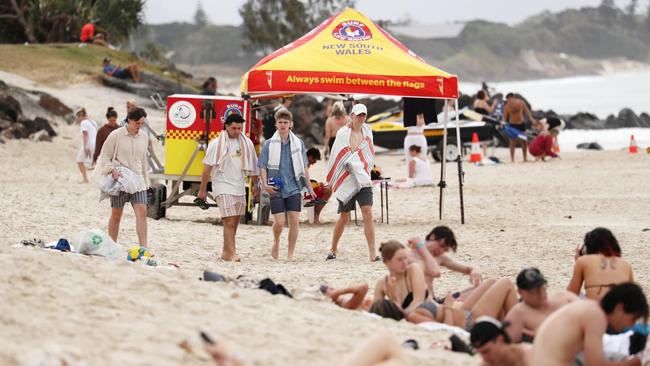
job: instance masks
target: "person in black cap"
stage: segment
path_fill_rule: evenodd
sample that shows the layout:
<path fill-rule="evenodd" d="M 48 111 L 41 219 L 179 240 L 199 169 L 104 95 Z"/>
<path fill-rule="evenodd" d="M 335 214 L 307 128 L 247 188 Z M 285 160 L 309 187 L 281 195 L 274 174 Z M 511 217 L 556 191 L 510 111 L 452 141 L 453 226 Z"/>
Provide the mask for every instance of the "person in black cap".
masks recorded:
<path fill-rule="evenodd" d="M 515 305 L 508 313 L 505 320 L 511 324 L 508 328 L 508 334 L 511 340 L 516 343 L 527 340 L 531 341 L 537 329 L 549 315 L 561 307 L 579 299 L 575 294 L 565 290 L 555 293 L 549 297 L 547 293 L 547 282 L 542 273 L 537 268 L 531 267 L 522 270 L 518 275 L 516 281 L 518 289 L 518 293 L 522 301 Z"/>
<path fill-rule="evenodd" d="M 470 342 L 473 348 L 480 354 L 483 361 L 483 365 L 490 366 L 525 366 L 532 365 L 532 346 L 528 344 L 512 344 L 506 330 L 508 326 L 491 317 L 484 316 L 477 319 L 470 333 Z"/>

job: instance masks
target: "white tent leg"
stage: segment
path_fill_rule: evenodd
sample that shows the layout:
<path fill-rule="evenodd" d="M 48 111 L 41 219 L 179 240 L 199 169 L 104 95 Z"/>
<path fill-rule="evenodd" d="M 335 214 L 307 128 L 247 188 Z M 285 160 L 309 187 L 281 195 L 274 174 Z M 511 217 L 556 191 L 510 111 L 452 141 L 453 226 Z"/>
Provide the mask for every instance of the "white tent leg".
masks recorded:
<path fill-rule="evenodd" d="M 447 137 L 448 115 L 448 107 L 447 98 L 444 101 L 444 124 L 443 147 L 441 157 L 441 177 L 438 186 L 440 188 L 439 195 L 439 220 L 443 219 L 442 218 L 442 214 L 444 205 L 443 196 L 443 191 L 446 186 L 445 178 L 446 174 L 446 162 Z"/>

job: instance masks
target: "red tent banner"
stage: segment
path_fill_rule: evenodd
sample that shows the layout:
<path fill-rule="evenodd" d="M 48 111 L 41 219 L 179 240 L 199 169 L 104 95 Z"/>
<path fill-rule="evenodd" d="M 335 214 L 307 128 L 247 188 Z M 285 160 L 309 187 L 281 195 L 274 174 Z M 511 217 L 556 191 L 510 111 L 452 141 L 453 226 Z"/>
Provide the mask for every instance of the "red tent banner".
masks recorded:
<path fill-rule="evenodd" d="M 457 99 L 458 95 L 458 78 L 430 65 L 395 39 L 383 29 L 355 10 L 349 8 L 325 21 L 306 35 L 263 58 L 242 77 L 241 90 L 243 94 L 248 96 L 299 93 L 346 94 L 368 94 L 431 98 Z"/>

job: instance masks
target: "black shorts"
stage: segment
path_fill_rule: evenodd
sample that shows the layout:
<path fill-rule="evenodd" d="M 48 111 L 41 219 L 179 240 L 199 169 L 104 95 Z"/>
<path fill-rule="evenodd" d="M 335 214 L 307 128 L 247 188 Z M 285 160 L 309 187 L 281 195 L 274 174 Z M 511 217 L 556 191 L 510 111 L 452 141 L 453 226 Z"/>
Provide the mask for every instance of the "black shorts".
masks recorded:
<path fill-rule="evenodd" d="M 526 128 L 525 123 L 521 122 L 523 123 L 517 124 L 509 123 L 510 126 L 515 128 L 522 132 L 525 132 L 526 130 Z"/>
<path fill-rule="evenodd" d="M 355 210 L 355 203 L 358 203 L 360 207 L 367 206 L 373 206 L 373 194 L 372 187 L 364 187 L 354 196 L 350 200 L 348 203 L 344 204 L 338 199 L 339 204 L 337 213 L 345 212 L 349 212 Z"/>
<path fill-rule="evenodd" d="M 301 194 L 295 194 L 285 198 L 282 198 L 281 194 L 277 193 L 275 196 L 271 196 L 270 200 L 271 212 L 273 214 L 285 212 L 289 211 L 300 212 L 301 210 Z"/>

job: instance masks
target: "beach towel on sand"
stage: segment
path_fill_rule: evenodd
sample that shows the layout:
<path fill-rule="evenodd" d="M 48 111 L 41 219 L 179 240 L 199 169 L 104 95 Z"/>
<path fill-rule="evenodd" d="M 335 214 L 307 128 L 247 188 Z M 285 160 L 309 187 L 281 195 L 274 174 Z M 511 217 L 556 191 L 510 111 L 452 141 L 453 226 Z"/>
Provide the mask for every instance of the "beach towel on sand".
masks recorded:
<path fill-rule="evenodd" d="M 352 151 L 349 145 L 350 137 L 352 131 L 350 125 L 341 128 L 338 132 L 333 146 L 331 150 L 327 171 L 327 180 L 333 191 L 335 197 L 344 204 L 348 203 L 363 187 L 372 187 L 371 176 L 371 170 L 374 166 L 374 154 L 373 137 L 371 129 L 364 123 L 362 127 L 363 139 L 357 150 Z"/>

